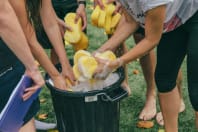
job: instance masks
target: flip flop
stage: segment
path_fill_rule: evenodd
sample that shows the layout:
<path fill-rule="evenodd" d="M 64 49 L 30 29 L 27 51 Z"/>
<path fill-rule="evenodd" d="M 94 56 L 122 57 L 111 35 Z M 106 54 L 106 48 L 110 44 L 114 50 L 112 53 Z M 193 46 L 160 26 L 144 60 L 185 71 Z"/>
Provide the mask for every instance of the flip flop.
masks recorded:
<path fill-rule="evenodd" d="M 137 127 L 140 128 L 146 128 L 144 129 L 152 128 L 154 126 L 154 122 L 152 121 L 138 121 L 137 123 Z"/>

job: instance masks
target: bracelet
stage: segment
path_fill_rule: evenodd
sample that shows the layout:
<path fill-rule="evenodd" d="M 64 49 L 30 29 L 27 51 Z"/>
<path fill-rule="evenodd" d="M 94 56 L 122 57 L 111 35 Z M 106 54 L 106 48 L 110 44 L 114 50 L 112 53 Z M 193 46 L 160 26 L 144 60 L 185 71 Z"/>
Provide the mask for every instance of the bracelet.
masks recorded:
<path fill-rule="evenodd" d="M 86 1 L 80 0 L 82 1 L 78 1 L 78 5 L 82 4 L 86 6 Z"/>

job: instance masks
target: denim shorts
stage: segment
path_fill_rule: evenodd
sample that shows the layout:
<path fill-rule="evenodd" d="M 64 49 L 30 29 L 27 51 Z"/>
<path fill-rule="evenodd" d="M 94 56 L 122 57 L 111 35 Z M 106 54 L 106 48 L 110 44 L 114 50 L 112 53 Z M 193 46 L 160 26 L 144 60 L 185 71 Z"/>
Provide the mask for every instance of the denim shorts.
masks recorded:
<path fill-rule="evenodd" d="M 10 66 L 3 70 L 0 70 L 0 112 L 3 109 L 10 96 L 10 95 L 21 78 L 24 73 L 25 69 L 21 62 L 17 61 L 16 63 Z M 33 118 L 35 114 L 36 114 L 40 107 L 40 104 L 38 98 L 32 103 L 32 104 L 24 119 L 24 123 L 28 122 L 31 118 Z"/>

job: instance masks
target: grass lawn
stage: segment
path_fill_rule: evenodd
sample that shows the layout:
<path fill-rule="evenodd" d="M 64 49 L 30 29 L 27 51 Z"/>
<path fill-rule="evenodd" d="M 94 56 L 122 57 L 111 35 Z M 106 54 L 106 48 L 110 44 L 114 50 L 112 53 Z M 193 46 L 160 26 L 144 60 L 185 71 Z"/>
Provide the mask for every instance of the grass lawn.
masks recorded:
<path fill-rule="evenodd" d="M 143 107 L 144 106 L 145 98 L 146 87 L 142 71 L 138 61 L 134 61 L 128 65 L 128 71 L 129 75 L 128 77 L 130 86 L 132 91 L 132 95 L 131 96 L 126 98 L 121 101 L 120 122 L 120 132 L 157 132 L 159 128 L 161 128 L 156 122 L 154 118 L 154 120 L 155 124 L 153 128 L 149 129 L 141 129 L 136 127 L 136 124 L 138 120 L 138 117 L 139 113 Z M 182 113 L 179 116 L 179 132 L 195 132 L 194 122 L 195 120 L 194 116 L 194 112 L 189 102 L 187 87 L 186 74 L 186 63 L 185 60 L 182 66 L 183 76 L 183 87 L 182 87 L 184 99 L 186 106 L 186 110 Z M 88 20 L 89 22 L 87 30 L 87 34 L 89 38 L 89 51 L 92 51 L 98 48 L 103 42 L 107 40 L 107 38 L 103 30 L 92 26 L 90 23 L 90 16 L 91 10 L 90 6 L 92 5 L 89 1 L 87 5 Z M 38 114 L 44 114 L 44 113 L 48 114 L 48 115 L 47 119 L 41 121 L 50 122 L 55 122 L 55 115 L 53 109 L 50 95 L 49 90 L 45 87 L 42 91 L 40 95 L 40 99 L 43 99 L 47 100 L 42 103 L 41 104 L 41 108 Z M 133 47 L 133 38 L 129 38 L 126 43 L 129 48 Z M 73 52 L 71 48 L 72 47 L 66 47 L 67 51 L 69 57 L 72 58 Z M 134 68 L 135 69 L 139 70 L 139 74 L 133 74 L 133 73 Z M 159 112 L 159 105 L 157 105 L 158 109 Z"/>

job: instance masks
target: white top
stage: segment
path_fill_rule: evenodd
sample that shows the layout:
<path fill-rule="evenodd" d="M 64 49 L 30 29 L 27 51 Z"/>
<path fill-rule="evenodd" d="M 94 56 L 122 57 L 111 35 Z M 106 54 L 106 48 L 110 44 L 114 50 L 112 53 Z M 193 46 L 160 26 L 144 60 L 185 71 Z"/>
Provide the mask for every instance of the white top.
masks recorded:
<path fill-rule="evenodd" d="M 198 9 L 198 0 L 119 0 L 120 2 L 127 11 L 140 25 L 140 26 L 144 28 L 145 22 L 145 12 L 158 6 L 165 5 L 167 6 L 166 11 L 166 18 L 164 22 L 164 32 L 168 32 L 173 30 L 186 22 Z"/>

